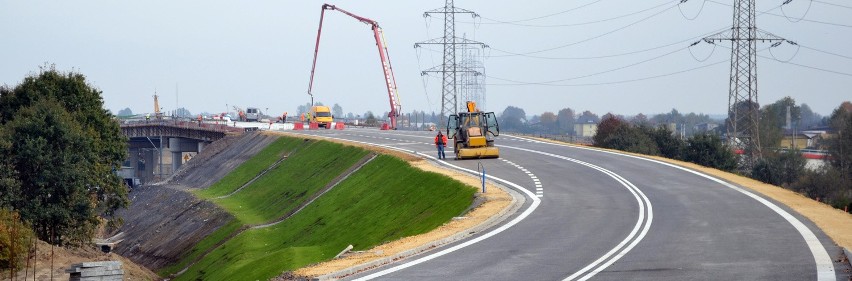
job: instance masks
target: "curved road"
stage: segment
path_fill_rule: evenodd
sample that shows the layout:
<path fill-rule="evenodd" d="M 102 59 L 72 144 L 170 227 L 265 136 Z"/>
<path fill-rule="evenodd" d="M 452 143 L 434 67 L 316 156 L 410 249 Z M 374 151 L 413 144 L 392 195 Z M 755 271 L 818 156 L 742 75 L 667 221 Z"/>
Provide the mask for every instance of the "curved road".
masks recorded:
<path fill-rule="evenodd" d="M 740 188 L 681 168 L 641 158 L 583 148 L 571 147 L 505 135 L 497 138 L 496 144 L 501 148 L 499 159 L 454 161 L 449 157 L 447 163 L 474 170 L 481 161 L 489 174 L 505 181 L 503 185 L 514 186 L 529 198 L 519 212 L 502 224 L 473 237 L 354 277 L 364 279 L 395 280 L 764 280 L 849 280 L 848 266 L 833 261 L 842 251 L 812 223 L 784 206 Z M 347 129 L 342 131 L 332 130 L 303 131 L 299 133 L 370 143 L 435 155 L 432 132 L 380 131 L 373 129 Z"/>

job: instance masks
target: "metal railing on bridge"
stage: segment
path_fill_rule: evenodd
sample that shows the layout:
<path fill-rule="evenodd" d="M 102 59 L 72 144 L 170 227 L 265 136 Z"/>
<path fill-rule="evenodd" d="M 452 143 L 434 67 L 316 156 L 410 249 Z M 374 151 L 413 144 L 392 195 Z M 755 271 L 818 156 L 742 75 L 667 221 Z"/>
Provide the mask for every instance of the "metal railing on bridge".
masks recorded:
<path fill-rule="evenodd" d="M 185 121 L 175 120 L 150 120 L 148 121 L 142 121 L 122 123 L 120 126 L 123 133 L 129 138 L 156 137 L 176 137 L 185 138 L 208 141 L 214 141 L 223 138 L 228 135 L 240 134 L 247 130 L 244 128 L 233 127 L 221 124 L 214 124 Z"/>

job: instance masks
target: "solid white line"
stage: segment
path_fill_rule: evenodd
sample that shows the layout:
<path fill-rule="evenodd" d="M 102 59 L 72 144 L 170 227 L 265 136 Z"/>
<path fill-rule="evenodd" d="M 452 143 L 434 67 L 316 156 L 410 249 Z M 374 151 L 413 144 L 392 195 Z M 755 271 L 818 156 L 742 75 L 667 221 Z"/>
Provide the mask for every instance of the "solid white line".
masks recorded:
<path fill-rule="evenodd" d="M 659 164 L 681 170 L 710 180 L 742 193 L 761 203 L 777 213 L 795 228 L 803 238 L 813 257 L 816 265 L 817 276 L 817 280 L 836 280 L 836 275 L 832 260 L 824 247 L 813 232 L 799 220 L 786 211 L 782 209 L 775 204 L 755 194 L 740 187 L 731 184 L 712 176 L 690 169 L 669 163 L 647 158 L 591 148 L 565 145 L 546 142 L 541 142 L 545 144 L 600 152 L 643 160 Z"/>
<path fill-rule="evenodd" d="M 652 205 L 647 197 L 643 192 L 630 182 L 615 173 L 601 167 L 575 159 L 555 154 L 528 149 L 502 145 L 499 147 L 504 147 L 553 157 L 580 164 L 599 171 L 609 176 L 623 185 L 635 198 L 639 207 L 639 216 L 634 227 L 628 236 L 608 252 L 596 260 L 580 270 L 569 276 L 565 280 L 573 280 L 578 277 L 581 280 L 587 280 L 603 270 L 628 253 L 637 244 L 645 237 L 650 228 L 653 218 Z M 647 221 L 645 210 L 647 205 Z M 632 240 L 633 242 L 627 245 Z M 619 250 L 622 250 L 616 255 Z"/>
<path fill-rule="evenodd" d="M 490 175 L 486 174 L 487 178 L 503 183 L 525 194 L 533 200 L 530 206 L 519 215 L 509 222 L 491 231 L 457 245 L 417 259 L 407 263 L 396 266 L 356 279 L 357 280 L 368 280 L 389 274 L 421 263 L 434 259 L 476 243 L 491 237 L 510 228 L 523 220 L 535 211 L 541 203 L 540 195 L 536 195 L 521 186 L 503 179 Z M 323 138 L 343 140 L 353 142 L 377 146 L 412 153 L 435 160 L 436 158 L 419 152 L 378 144 L 364 142 L 323 136 L 317 136 Z M 446 165 L 455 169 L 475 174 L 479 173 L 478 172 L 451 164 L 444 161 L 439 161 L 440 164 Z"/>

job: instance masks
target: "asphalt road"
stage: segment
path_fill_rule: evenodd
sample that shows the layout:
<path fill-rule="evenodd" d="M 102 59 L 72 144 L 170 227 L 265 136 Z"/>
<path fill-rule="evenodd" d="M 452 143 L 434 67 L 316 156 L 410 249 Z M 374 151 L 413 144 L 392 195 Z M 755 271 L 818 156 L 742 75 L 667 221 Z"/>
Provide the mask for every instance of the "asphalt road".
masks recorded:
<path fill-rule="evenodd" d="M 488 174 L 510 183 L 529 197 L 519 211 L 504 223 L 470 238 L 351 278 L 387 280 L 764 280 L 849 280 L 848 266 L 833 261 L 842 250 L 809 221 L 782 205 L 745 189 L 676 167 L 644 159 L 589 149 L 564 146 L 506 135 L 498 137 L 496 143 L 500 148 L 500 159 L 454 161 L 449 147 L 447 163 L 474 170 L 480 162 L 485 166 Z M 300 133 L 371 143 L 435 155 L 432 132 L 382 131 L 371 129 L 304 131 Z"/>

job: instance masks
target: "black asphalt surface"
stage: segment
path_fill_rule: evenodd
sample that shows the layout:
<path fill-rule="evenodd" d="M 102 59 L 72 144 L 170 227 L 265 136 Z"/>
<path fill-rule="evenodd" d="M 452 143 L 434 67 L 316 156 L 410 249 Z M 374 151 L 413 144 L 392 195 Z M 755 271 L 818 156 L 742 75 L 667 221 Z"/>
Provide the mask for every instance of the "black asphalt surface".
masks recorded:
<path fill-rule="evenodd" d="M 509 221 L 531 207 L 536 209 L 515 225 L 491 237 L 441 256 L 422 261 L 418 260 L 455 245 L 449 245 L 351 278 L 367 277 L 382 280 L 562 280 L 572 276 L 572 280 L 748 280 L 816 280 L 820 276 L 827 280 L 849 280 L 849 267 L 834 261 L 832 271 L 818 275 L 815 257 L 799 230 L 777 212 L 741 192 L 688 172 L 640 159 L 586 149 L 562 146 L 511 136 L 499 136 L 496 143 L 500 148 L 500 159 L 453 160 L 452 148 L 448 148 L 447 163 L 474 170 L 482 162 L 489 174 L 516 184 L 529 191 L 526 203 Z M 432 132 L 384 131 L 373 129 L 295 131 L 301 133 L 379 144 L 436 155 Z M 832 261 L 836 260 L 842 250 L 808 220 L 786 207 L 767 199 L 803 223 L 817 238 L 821 249 Z M 418 263 L 377 277 L 373 274 L 404 266 L 414 260 Z M 536 189 L 535 177 L 541 182 L 541 190 Z M 630 183 L 639 190 L 631 191 Z M 541 200 L 536 206 L 534 197 Z"/>

